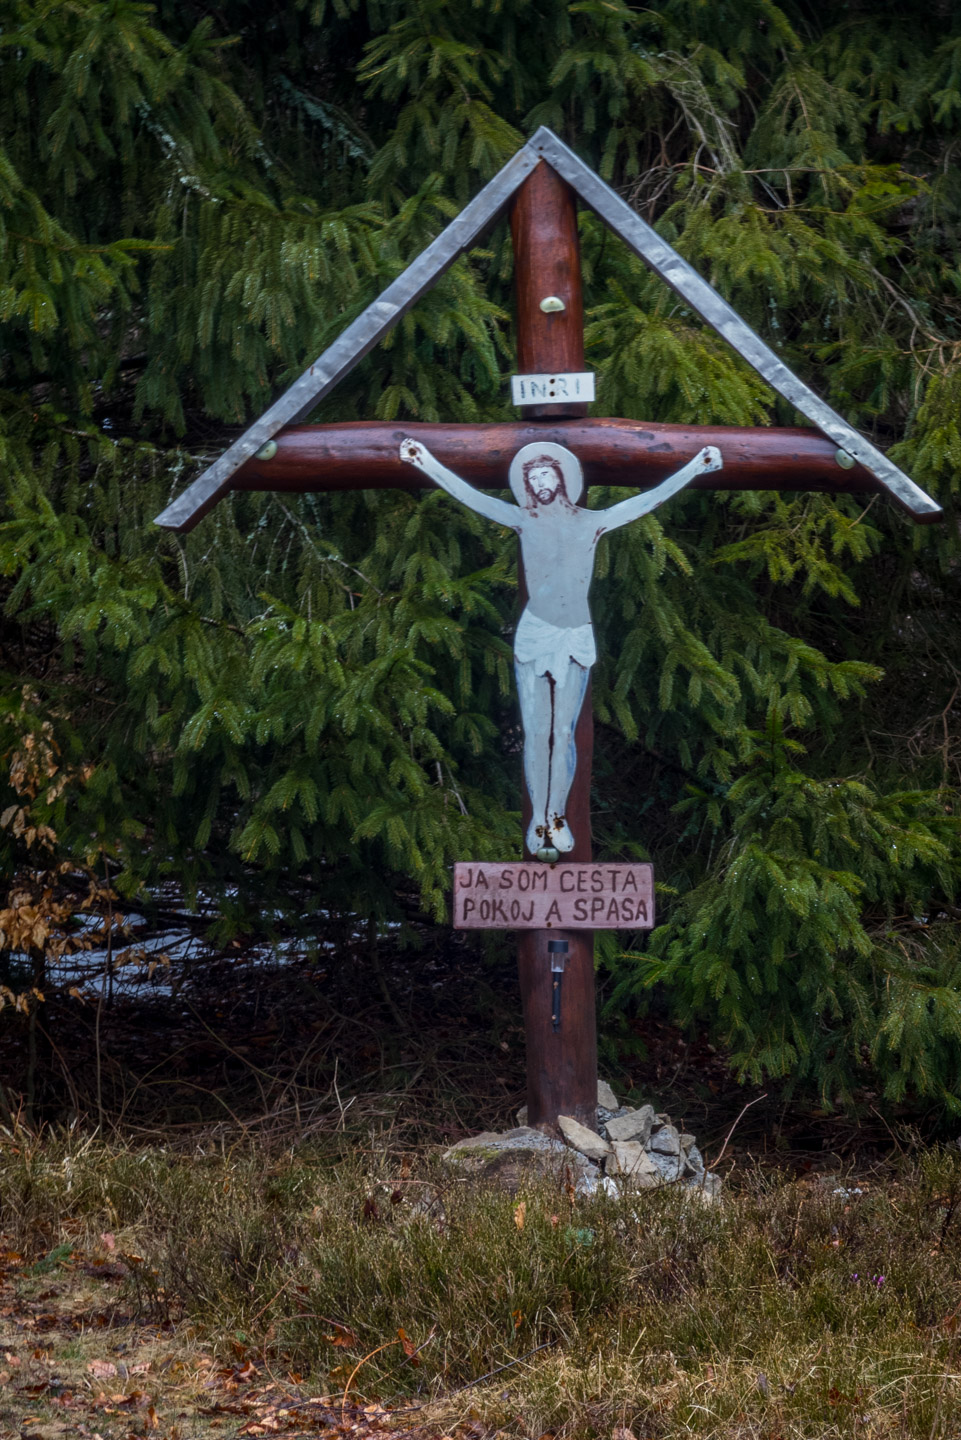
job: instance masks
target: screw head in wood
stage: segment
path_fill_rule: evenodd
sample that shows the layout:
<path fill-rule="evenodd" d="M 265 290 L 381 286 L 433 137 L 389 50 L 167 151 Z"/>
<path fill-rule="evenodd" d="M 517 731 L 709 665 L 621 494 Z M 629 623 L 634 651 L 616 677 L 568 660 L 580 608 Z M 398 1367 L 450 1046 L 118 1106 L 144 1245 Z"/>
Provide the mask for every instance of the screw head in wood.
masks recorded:
<path fill-rule="evenodd" d="M 840 449 L 836 451 L 835 458 L 837 464 L 842 468 L 847 470 L 854 467 L 856 463 L 855 459 L 844 450 Z"/>
<path fill-rule="evenodd" d="M 557 849 L 553 847 L 542 847 L 537 851 L 536 856 L 537 860 L 544 863 L 553 864 L 557 863 L 559 859 L 559 853 Z"/>
<path fill-rule="evenodd" d="M 272 459 L 276 456 L 278 449 L 276 441 L 272 439 L 266 442 L 255 454 L 255 459 L 262 461 L 268 461 Z"/>
<path fill-rule="evenodd" d="M 566 308 L 564 301 L 560 298 L 556 296 L 547 296 L 540 301 L 539 307 L 542 312 L 549 313 L 563 312 Z"/>

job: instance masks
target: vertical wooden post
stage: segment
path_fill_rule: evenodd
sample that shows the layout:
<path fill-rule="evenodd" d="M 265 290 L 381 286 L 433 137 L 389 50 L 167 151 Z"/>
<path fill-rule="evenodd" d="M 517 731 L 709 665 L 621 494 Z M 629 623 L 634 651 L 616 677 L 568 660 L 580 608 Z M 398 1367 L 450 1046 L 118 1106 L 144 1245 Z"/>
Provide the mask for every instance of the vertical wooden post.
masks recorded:
<path fill-rule="evenodd" d="M 568 1115 L 596 1130 L 597 1074 L 593 931 L 519 931 L 518 959 L 526 1038 L 528 1124 L 555 1133 L 558 1114 Z M 582 284 L 574 191 L 543 161 L 519 190 L 510 215 L 515 262 L 516 344 L 518 373 L 577 372 L 584 369 Z M 589 684 L 576 730 L 577 769 L 566 813 L 575 841 L 575 849 L 560 861 L 588 862 L 592 859 L 590 805 L 593 728 L 591 689 Z M 561 1025 L 555 1032 L 551 1018 L 552 980 L 547 941 L 565 939 L 570 947 L 562 987 Z M 588 412 L 585 404 L 524 406 L 524 419 L 579 418 Z M 543 312 L 541 300 L 553 296 L 564 302 L 564 310 Z M 525 834 L 531 813 L 525 786 L 523 801 Z M 526 586 L 521 572 L 521 603 L 526 602 Z M 525 860 L 538 863 L 525 848 Z"/>

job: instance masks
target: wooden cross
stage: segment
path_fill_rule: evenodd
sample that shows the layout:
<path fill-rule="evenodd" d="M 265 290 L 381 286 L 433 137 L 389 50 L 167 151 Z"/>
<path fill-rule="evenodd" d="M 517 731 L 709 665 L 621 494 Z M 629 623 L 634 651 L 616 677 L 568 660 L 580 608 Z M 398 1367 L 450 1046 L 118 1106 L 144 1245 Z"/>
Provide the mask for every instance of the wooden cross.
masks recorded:
<path fill-rule="evenodd" d="M 587 485 L 630 485 L 649 491 L 709 446 L 720 450 L 724 468 L 697 474 L 693 488 L 887 492 L 918 522 L 938 520 L 942 512 L 933 500 L 794 376 L 715 291 L 551 132 L 542 128 L 447 228 L 236 443 L 157 518 L 164 527 L 189 531 L 218 499 L 233 489 L 305 492 L 365 488 L 415 488 L 432 482 L 401 459 L 400 446 L 408 439 L 428 448 L 442 465 L 481 489 L 503 489 L 511 459 L 525 446 L 561 446 L 577 455 Z M 691 427 L 588 417 L 585 400 L 568 398 L 584 375 L 583 301 L 577 225 L 577 198 L 585 202 L 818 429 Z M 520 403 L 521 420 L 505 424 L 297 424 L 508 206 L 515 259 L 516 349 L 522 401 L 532 400 L 530 377 L 543 377 L 533 403 Z M 554 1132 L 560 1113 L 596 1129 L 597 1080 L 593 929 L 519 929 L 518 954 L 527 1051 L 528 1123 Z M 557 864 L 591 862 L 590 797 L 593 719 L 589 679 L 575 734 L 577 762 L 566 815 L 574 846 Z M 564 945 L 563 1006 L 559 1005 L 558 953 Z M 522 805 L 526 832 L 532 813 L 526 788 Z M 539 863 L 525 844 L 525 861 Z M 522 568 L 521 600 L 527 600 Z"/>

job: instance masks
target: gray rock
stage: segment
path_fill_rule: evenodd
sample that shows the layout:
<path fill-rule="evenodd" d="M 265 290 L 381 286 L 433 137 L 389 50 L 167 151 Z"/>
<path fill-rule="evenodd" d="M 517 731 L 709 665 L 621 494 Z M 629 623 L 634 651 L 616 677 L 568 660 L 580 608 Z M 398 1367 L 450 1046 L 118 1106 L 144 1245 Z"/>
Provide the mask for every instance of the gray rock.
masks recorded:
<path fill-rule="evenodd" d="M 667 1183 L 675 1183 L 683 1177 L 684 1165 L 683 1157 L 678 1154 L 674 1155 L 648 1149 L 648 1157 L 661 1176 L 663 1181 Z"/>
<path fill-rule="evenodd" d="M 605 1127 L 611 1141 L 619 1140 L 623 1141 L 636 1140 L 643 1145 L 648 1141 L 655 1118 L 653 1110 L 649 1104 L 637 1109 L 628 1111 L 607 1121 Z"/>
<path fill-rule="evenodd" d="M 592 1131 L 571 1116 L 558 1115 L 558 1125 L 565 1139 L 573 1149 L 592 1160 L 602 1161 L 610 1152 L 610 1145 L 604 1138 Z"/>
<path fill-rule="evenodd" d="M 697 1196 L 705 1203 L 721 1203 L 723 1183 L 719 1176 L 712 1172 L 706 1172 L 686 1182 L 686 1187 L 692 1194 Z"/>
<path fill-rule="evenodd" d="M 648 1151 L 675 1157 L 682 1155 L 681 1140 L 678 1132 L 673 1125 L 666 1124 L 651 1134 L 646 1144 Z"/>
<path fill-rule="evenodd" d="M 685 1168 L 687 1174 L 699 1176 L 705 1173 L 705 1165 L 701 1153 L 696 1145 L 692 1145 L 687 1149 L 685 1159 L 686 1163 Z"/>
<path fill-rule="evenodd" d="M 607 1174 L 630 1179 L 634 1188 L 651 1188 L 661 1183 L 660 1173 L 638 1141 L 615 1141 L 605 1166 Z"/>
<path fill-rule="evenodd" d="M 633 1110 L 618 1104 L 609 1086 L 598 1080 L 598 1117 L 603 1123 L 599 1135 L 570 1116 L 557 1117 L 563 1140 L 555 1139 L 526 1125 L 527 1106 L 517 1111 L 518 1127 L 505 1132 L 485 1132 L 456 1143 L 444 1155 L 444 1161 L 479 1179 L 493 1181 L 514 1193 L 532 1179 L 548 1176 L 573 1186 L 579 1195 L 612 1194 L 682 1182 L 685 1188 L 707 1204 L 720 1199 L 722 1181 L 707 1170 L 693 1134 L 679 1132 L 667 1116 L 657 1115 L 649 1104 Z"/>
<path fill-rule="evenodd" d="M 596 1167 L 564 1143 L 527 1127 L 520 1127 L 506 1133 L 488 1132 L 462 1140 L 448 1149 L 443 1157 L 445 1162 L 476 1178 L 495 1182 L 513 1193 L 525 1183 L 535 1178 L 547 1176 L 574 1183 L 585 1173 L 597 1173 Z"/>

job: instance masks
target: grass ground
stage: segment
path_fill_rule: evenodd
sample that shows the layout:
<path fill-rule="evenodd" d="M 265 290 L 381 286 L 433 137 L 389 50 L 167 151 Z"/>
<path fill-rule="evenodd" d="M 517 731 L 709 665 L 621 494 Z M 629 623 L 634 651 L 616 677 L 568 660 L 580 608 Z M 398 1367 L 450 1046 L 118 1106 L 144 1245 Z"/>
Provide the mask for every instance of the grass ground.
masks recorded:
<path fill-rule="evenodd" d="M 505 1126 L 524 1099 L 524 1049 L 511 957 L 486 963 L 460 943 L 416 958 L 388 954 L 380 971 L 359 957 L 323 971 L 313 959 L 281 966 L 204 965 L 168 993 L 48 1001 L 38 1019 L 34 1125 L 21 1124 L 31 1036 L 23 1017 L 12 1017 L 0 1037 L 0 1080 L 10 1104 L 0 1127 L 0 1439 L 198 1440 L 253 1435 L 393 1435 L 396 1440 L 664 1440 L 681 1435 L 746 1440 L 961 1436 L 961 1149 L 935 1146 L 939 1117 L 877 1113 L 867 1092 L 857 1114 L 824 1114 L 812 1097 L 736 1084 L 724 1056 L 652 1015 L 602 1036 L 605 1073 L 621 1096 L 671 1112 L 714 1161 L 745 1102 L 751 1102 L 724 1154 L 725 1204 L 713 1208 L 672 1192 L 587 1202 L 543 1183 L 513 1196 L 457 1180 L 438 1166 L 438 1150 L 471 1131 Z"/>
<path fill-rule="evenodd" d="M 217 1436 L 395 1433 L 462 1440 L 600 1436 L 613 1440 L 688 1436 L 767 1440 L 903 1437 L 944 1440 L 961 1435 L 961 1149 L 920 1149 L 869 1171 L 794 1175 L 740 1164 L 719 1207 L 671 1191 L 585 1201 L 544 1182 L 513 1196 L 444 1174 L 426 1148 L 402 1150 L 358 1133 L 278 1150 L 252 1144 L 171 1148 L 27 1132 L 0 1135 L 0 1437 L 183 1440 Z"/>

